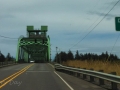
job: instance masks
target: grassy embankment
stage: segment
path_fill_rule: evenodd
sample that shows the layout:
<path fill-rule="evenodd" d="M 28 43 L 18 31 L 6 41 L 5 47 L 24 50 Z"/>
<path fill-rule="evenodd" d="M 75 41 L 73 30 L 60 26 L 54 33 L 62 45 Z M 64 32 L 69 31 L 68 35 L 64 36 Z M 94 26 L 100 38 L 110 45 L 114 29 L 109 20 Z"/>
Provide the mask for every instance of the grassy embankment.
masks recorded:
<path fill-rule="evenodd" d="M 85 60 L 87 61 L 75 60 L 68 60 L 67 62 L 63 62 L 63 65 L 75 67 L 79 68 L 78 67 L 82 68 L 91 69 L 91 68 L 95 70 L 95 71 L 104 70 L 105 73 L 117 72 L 115 73 L 120 76 L 120 61 L 119 63 L 117 62 L 109 62 L 95 61 L 89 61 Z"/>

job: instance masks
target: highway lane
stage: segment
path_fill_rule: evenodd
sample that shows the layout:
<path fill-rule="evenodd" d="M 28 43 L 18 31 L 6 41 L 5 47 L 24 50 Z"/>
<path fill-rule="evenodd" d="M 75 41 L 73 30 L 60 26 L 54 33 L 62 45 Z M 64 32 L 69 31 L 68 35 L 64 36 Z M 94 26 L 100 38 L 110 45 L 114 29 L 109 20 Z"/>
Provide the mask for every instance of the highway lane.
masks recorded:
<path fill-rule="evenodd" d="M 1 68 L 0 69 L 0 81 L 4 80 L 4 79 L 13 74 L 16 72 L 19 72 L 9 78 L 5 81 L 1 83 L 0 90 L 106 90 L 100 87 L 90 83 L 77 78 L 60 72 L 55 72 L 53 67 L 50 65 L 46 63 L 32 63 L 28 64 L 21 64 L 7 67 Z M 3 84 L 8 83 L 5 85 Z M 63 80 L 61 79 L 62 77 L 63 79 Z"/>

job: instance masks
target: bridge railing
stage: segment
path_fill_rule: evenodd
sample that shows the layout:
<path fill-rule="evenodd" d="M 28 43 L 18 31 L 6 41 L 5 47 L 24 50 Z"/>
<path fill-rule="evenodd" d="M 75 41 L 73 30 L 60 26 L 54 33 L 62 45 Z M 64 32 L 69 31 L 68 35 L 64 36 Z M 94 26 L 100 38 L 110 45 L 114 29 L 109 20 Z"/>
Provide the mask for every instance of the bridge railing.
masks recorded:
<path fill-rule="evenodd" d="M 4 62 L 0 62 L 0 67 L 2 67 L 12 65 L 16 64 L 16 62 L 14 61 L 8 61 Z"/>
<path fill-rule="evenodd" d="M 71 67 L 64 66 L 59 64 L 55 64 L 55 66 L 54 64 L 55 70 L 66 73 L 72 75 L 79 77 L 82 75 L 83 80 L 84 79 L 88 79 L 87 78 L 88 75 L 89 77 L 90 82 L 95 82 L 95 78 L 98 78 L 99 85 L 105 85 L 105 80 L 110 82 L 111 84 L 110 83 L 112 90 L 118 90 L 118 84 L 120 84 L 120 76 L 114 75 L 112 75 L 117 73 L 114 72 L 110 74 L 105 73 L 101 72 L 102 70 L 100 72 L 96 71 L 83 69 Z"/>

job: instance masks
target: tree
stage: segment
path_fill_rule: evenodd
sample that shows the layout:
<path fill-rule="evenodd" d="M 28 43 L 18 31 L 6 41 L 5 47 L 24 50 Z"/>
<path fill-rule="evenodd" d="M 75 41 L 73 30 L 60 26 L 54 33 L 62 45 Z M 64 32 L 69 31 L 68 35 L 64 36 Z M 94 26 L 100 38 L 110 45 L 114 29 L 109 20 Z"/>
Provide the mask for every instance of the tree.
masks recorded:
<path fill-rule="evenodd" d="M 84 55 L 82 53 L 79 55 L 80 59 L 80 60 L 84 60 Z"/>
<path fill-rule="evenodd" d="M 65 52 L 60 52 L 58 55 L 58 53 L 55 55 L 54 62 L 58 61 L 56 62 L 59 63 L 61 62 L 59 61 L 64 62 L 62 61 L 67 61 L 67 53 Z"/>
<path fill-rule="evenodd" d="M 67 54 L 67 59 L 69 60 L 73 60 L 74 58 L 74 57 L 73 53 L 69 50 Z"/>
<path fill-rule="evenodd" d="M 4 62 L 5 61 L 5 57 L 0 51 L 0 62 Z"/>
<path fill-rule="evenodd" d="M 61 52 L 60 55 L 61 53 L 60 57 L 61 55 L 61 61 L 67 61 L 67 56 L 66 52 Z"/>
<path fill-rule="evenodd" d="M 58 62 L 58 53 L 55 55 L 54 62 Z"/>
<path fill-rule="evenodd" d="M 80 55 L 77 49 L 75 56 L 75 59 L 80 60 L 90 60 L 97 61 L 95 60 L 106 61 L 107 60 L 112 62 L 115 61 L 119 61 L 119 59 L 116 55 L 112 54 L 111 53 L 109 57 L 107 50 L 105 53 L 103 51 L 101 55 L 96 54 L 92 53 L 86 53 L 84 54 L 80 53 Z M 57 58 L 57 62 L 59 63 L 61 59 L 61 62 L 69 60 L 74 60 L 74 56 L 72 52 L 69 50 L 68 53 L 64 52 L 60 52 L 59 54 L 56 54 L 54 62 Z"/>
<path fill-rule="evenodd" d="M 109 56 L 107 51 L 106 50 L 105 59 L 108 60 L 109 58 Z"/>
<path fill-rule="evenodd" d="M 75 56 L 75 59 L 78 60 L 80 59 L 79 53 L 77 49 Z"/>
<path fill-rule="evenodd" d="M 7 61 L 10 61 L 11 60 L 11 56 L 9 52 L 6 57 Z"/>

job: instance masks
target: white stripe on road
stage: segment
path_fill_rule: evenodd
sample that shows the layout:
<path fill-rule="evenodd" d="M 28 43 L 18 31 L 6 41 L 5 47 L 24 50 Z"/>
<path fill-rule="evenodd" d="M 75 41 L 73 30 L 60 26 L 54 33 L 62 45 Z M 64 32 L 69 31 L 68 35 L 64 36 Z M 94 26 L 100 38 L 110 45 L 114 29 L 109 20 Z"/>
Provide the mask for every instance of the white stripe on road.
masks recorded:
<path fill-rule="evenodd" d="M 49 71 L 25 71 L 28 72 L 51 72 Z"/>
<path fill-rule="evenodd" d="M 54 68 L 54 66 L 52 64 L 48 63 L 48 64 Z"/>
<path fill-rule="evenodd" d="M 67 85 L 70 89 L 70 90 L 74 90 L 62 77 L 57 73 L 54 71 L 55 74 Z"/>

